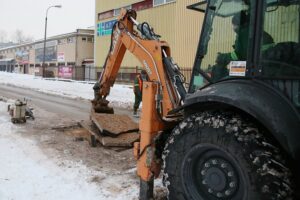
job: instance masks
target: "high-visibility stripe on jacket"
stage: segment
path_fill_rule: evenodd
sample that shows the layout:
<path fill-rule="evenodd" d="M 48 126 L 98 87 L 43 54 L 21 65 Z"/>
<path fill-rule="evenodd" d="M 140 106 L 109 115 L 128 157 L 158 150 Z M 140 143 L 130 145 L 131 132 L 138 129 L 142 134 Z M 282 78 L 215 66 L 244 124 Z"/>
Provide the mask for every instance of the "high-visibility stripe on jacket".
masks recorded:
<path fill-rule="evenodd" d="M 139 88 L 141 92 L 143 87 L 143 82 L 140 76 L 138 78 L 139 84 Z"/>
<path fill-rule="evenodd" d="M 262 45 L 261 50 L 264 51 L 268 50 L 270 48 L 275 46 L 275 43 L 269 43 L 271 44 L 266 44 Z M 239 58 L 235 51 L 234 51 L 230 53 L 231 60 L 235 61 L 239 60 Z"/>
<path fill-rule="evenodd" d="M 134 91 L 137 92 L 136 89 L 139 89 L 139 92 L 142 92 L 143 83 L 142 79 L 140 75 L 137 75 L 134 81 Z"/>

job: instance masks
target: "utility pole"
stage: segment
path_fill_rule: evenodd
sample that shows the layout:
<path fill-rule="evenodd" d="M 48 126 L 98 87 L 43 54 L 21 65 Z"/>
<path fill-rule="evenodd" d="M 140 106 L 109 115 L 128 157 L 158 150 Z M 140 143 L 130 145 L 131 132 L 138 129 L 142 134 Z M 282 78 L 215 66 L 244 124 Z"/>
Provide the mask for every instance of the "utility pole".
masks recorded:
<path fill-rule="evenodd" d="M 45 24 L 44 40 L 43 53 L 43 57 L 42 68 L 43 72 L 42 73 L 42 77 L 45 77 L 45 61 L 46 47 L 46 43 L 47 27 L 47 20 L 48 10 L 53 7 L 57 8 L 61 8 L 63 6 L 59 5 L 56 5 L 48 7 L 46 11 Z"/>

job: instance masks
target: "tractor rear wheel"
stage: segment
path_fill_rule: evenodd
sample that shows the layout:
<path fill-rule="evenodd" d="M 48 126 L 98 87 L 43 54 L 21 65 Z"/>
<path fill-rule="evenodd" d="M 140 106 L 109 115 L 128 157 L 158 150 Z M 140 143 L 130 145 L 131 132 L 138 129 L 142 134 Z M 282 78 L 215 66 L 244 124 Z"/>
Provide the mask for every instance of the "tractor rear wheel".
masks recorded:
<path fill-rule="evenodd" d="M 241 200 L 264 199 L 275 200 L 292 199 L 293 191 L 291 185 L 291 174 L 284 157 L 279 148 L 272 144 L 270 142 L 254 124 L 232 113 L 220 112 L 204 112 L 204 113 L 192 115 L 179 124 L 173 131 L 166 144 L 163 154 L 164 166 L 164 176 L 163 181 L 169 192 L 168 198 L 172 200 L 215 200 L 220 199 Z"/>

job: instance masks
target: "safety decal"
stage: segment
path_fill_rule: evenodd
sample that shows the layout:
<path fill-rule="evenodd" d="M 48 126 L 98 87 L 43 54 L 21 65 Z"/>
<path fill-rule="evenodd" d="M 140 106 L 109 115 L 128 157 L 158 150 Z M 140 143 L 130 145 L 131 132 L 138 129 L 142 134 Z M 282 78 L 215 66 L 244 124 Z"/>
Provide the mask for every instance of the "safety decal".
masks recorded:
<path fill-rule="evenodd" d="M 232 76 L 246 76 L 246 61 L 231 61 L 229 65 L 229 75 Z"/>

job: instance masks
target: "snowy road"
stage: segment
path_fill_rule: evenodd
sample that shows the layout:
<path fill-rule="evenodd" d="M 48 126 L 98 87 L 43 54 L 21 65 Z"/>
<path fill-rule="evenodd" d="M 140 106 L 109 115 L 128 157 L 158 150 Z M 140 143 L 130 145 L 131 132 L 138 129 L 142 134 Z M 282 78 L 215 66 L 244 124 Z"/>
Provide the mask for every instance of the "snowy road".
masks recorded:
<path fill-rule="evenodd" d="M 62 114 L 71 119 L 78 120 L 76 121 L 85 120 L 89 118 L 91 106 L 90 101 L 85 99 L 76 99 L 55 95 L 40 92 L 34 90 L 7 85 L 0 85 L 0 96 L 2 96 L 13 99 L 21 99 L 25 98 L 30 100 L 29 103 L 35 105 L 53 113 Z M 114 109 L 116 114 L 125 114 L 131 116 L 131 111 L 127 109 L 123 108 L 119 108 L 115 107 Z M 135 120 L 137 118 L 132 118 Z"/>
<path fill-rule="evenodd" d="M 91 109 L 90 101 L 93 97 L 93 85 L 79 82 L 68 82 L 53 80 L 45 80 L 31 75 L 0 72 L 0 96 L 4 96 L 13 99 L 22 99 L 25 97 L 31 100 L 31 103 L 52 112 L 64 115 L 75 120 L 89 119 L 90 107 Z M 120 85 L 116 84 L 112 89 L 108 99 L 111 103 L 110 104 L 114 109 L 116 114 L 125 114 L 131 116 L 131 110 L 133 106 L 134 96 L 130 85 Z"/>
<path fill-rule="evenodd" d="M 30 89 L 34 91 L 38 91 L 47 94 L 49 94 L 76 99 L 83 99 L 90 100 L 94 98 L 93 84 L 89 84 L 86 82 L 81 82 L 73 81 L 69 82 L 63 81 L 59 81 L 55 79 L 50 80 L 32 76 L 33 75 L 10 73 L 4 72 L 0 72 L 0 85 L 9 85 Z M 132 108 L 134 100 L 134 96 L 133 91 L 131 85 L 126 85 L 114 84 L 110 91 L 110 95 L 106 98 L 110 101 L 110 105 L 116 107 L 128 108 Z"/>
<path fill-rule="evenodd" d="M 80 120 L 88 119 L 90 110 L 90 102 L 87 100 L 80 100 L 72 99 L 64 97 L 47 94 L 32 90 L 28 89 L 22 88 L 6 85 L 0 85 L 0 95 L 12 99 L 22 99 L 24 98 L 29 99 L 30 103 L 31 103 L 45 109 L 45 110 L 50 111 L 55 113 L 64 114 L 69 117 L 73 119 Z"/>

